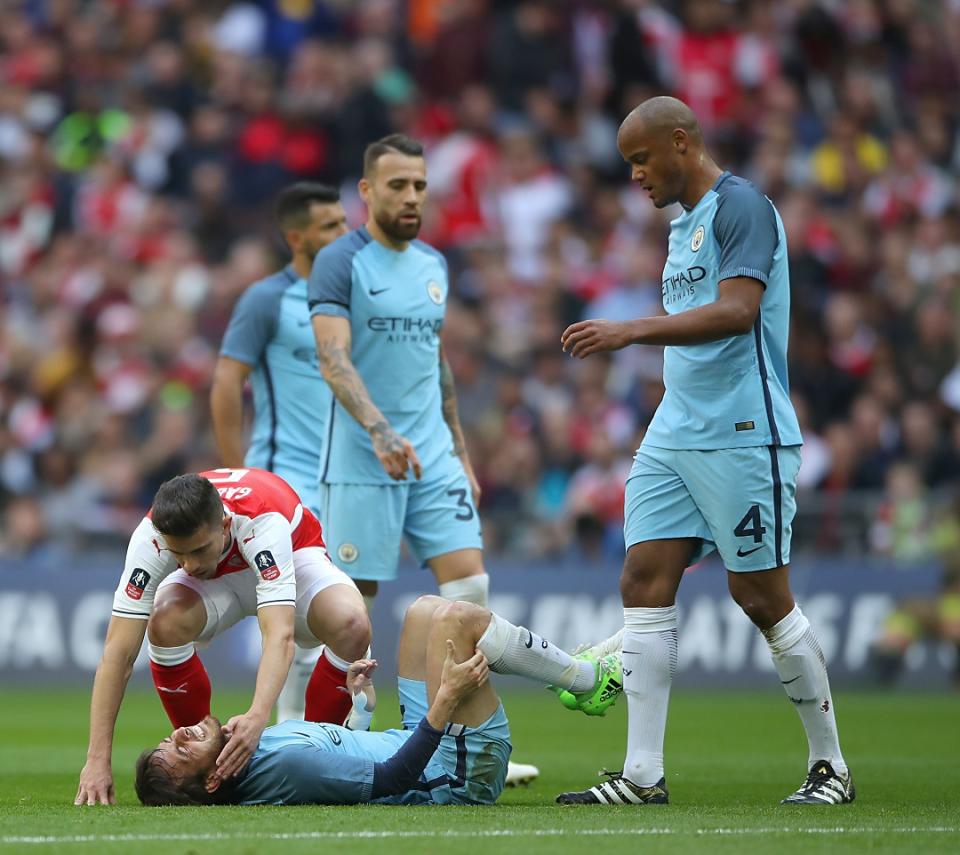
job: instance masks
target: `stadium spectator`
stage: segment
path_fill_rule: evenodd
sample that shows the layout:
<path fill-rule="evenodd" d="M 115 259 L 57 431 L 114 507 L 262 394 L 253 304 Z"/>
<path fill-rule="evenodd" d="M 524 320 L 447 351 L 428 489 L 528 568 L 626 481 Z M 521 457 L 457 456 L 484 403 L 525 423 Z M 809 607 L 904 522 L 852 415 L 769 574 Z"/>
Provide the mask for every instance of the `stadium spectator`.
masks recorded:
<path fill-rule="evenodd" d="M 558 426 L 583 422 L 581 381 L 573 365 L 540 356 L 591 303 L 607 314 L 637 312 L 657 300 L 666 223 L 677 212 L 653 213 L 611 157 L 610 128 L 644 97 L 664 91 L 689 95 L 716 127 L 707 134 L 734 171 L 749 176 L 779 207 L 788 233 L 794 316 L 789 355 L 793 389 L 806 400 L 805 433 L 856 450 L 855 464 L 833 461 L 800 511 L 796 549 L 863 549 L 887 471 L 896 460 L 914 460 L 936 509 L 957 469 L 960 410 L 957 375 L 960 291 L 960 115 L 955 96 L 960 75 L 960 7 L 946 0 L 927 3 L 674 3 L 632 0 L 595 4 L 524 2 L 316 2 L 306 17 L 281 4 L 67 0 L 48 4 L 11 0 L 0 30 L 0 509 L 20 495 L 39 497 L 47 530 L 73 542 L 122 544 L 132 502 L 142 513 L 161 472 L 210 467 L 217 460 L 204 406 L 217 347 L 234 304 L 246 285 L 279 267 L 281 247 L 249 236 L 268 233 L 267 199 L 292 177 L 339 183 L 350 219 L 363 218 L 353 185 L 363 145 L 393 130 L 425 138 L 434 200 L 423 234 L 443 249 L 452 269 L 447 331 L 468 442 L 479 452 L 497 448 L 506 405 L 493 394 L 505 365 L 523 375 L 523 401 L 535 416 L 522 461 L 476 460 L 492 481 L 480 512 L 493 511 L 489 549 L 532 555 L 572 539 L 554 536 L 573 473 L 584 463 L 582 442 L 570 449 Z M 658 401 L 658 364 L 620 353 L 596 392 L 605 410 L 627 410 L 643 429 Z M 126 497 L 104 498 L 105 441 L 138 458 L 125 464 Z M 193 437 L 188 447 L 142 455 L 169 420 Z M 56 524 L 85 503 L 92 490 L 98 495 L 95 530 Z M 73 461 L 70 477 L 39 462 L 50 448 L 63 448 Z"/>

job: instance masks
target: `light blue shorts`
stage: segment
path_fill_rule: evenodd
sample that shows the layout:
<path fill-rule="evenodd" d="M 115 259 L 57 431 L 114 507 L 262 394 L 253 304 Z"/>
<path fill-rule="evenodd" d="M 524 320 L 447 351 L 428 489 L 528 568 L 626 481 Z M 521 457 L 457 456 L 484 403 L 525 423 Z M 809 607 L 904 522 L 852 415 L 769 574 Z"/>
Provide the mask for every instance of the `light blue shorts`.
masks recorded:
<path fill-rule="evenodd" d="M 428 777 L 432 766 L 439 764 L 449 781 L 449 797 L 452 803 L 467 804 L 493 804 L 503 790 L 508 762 L 512 749 L 508 721 L 501 703 L 494 714 L 478 727 L 474 728 L 457 725 L 448 725 L 447 734 L 443 736 L 426 772 Z M 414 730 L 428 711 L 426 682 L 397 677 L 402 722 L 405 730 Z M 445 801 L 447 796 L 440 797 Z"/>
<path fill-rule="evenodd" d="M 480 519 L 473 501 L 469 482 L 461 464 L 457 462 L 446 477 L 428 481 L 413 481 L 387 485 L 320 484 L 318 489 L 320 516 L 324 538 L 333 561 L 353 579 L 383 581 L 396 579 L 401 540 L 405 538 L 410 550 L 419 564 L 449 552 L 471 548 L 482 549 Z"/>
<path fill-rule="evenodd" d="M 800 464 L 800 446 L 762 447 L 714 450 L 671 450 L 642 445 L 638 451 L 626 483 L 624 536 L 626 548 L 643 541 L 680 538 L 700 538 L 701 544 L 691 561 L 691 565 L 717 549 L 728 571 L 747 572 L 772 569 L 789 563 L 792 525 L 796 509 L 796 479 Z"/>

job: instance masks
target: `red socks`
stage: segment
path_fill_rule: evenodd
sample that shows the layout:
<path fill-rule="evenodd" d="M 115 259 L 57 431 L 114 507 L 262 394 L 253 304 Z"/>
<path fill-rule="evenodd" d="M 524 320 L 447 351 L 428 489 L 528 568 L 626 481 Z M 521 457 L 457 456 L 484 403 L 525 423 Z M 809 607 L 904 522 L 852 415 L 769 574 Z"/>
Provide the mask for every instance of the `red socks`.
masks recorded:
<path fill-rule="evenodd" d="M 305 721 L 337 723 L 342 725 L 352 707 L 352 700 L 346 689 L 346 672 L 336 667 L 327 656 L 325 651 L 317 662 L 306 688 L 305 701 Z"/>
<path fill-rule="evenodd" d="M 150 667 L 154 682 L 164 708 L 174 728 L 194 725 L 210 714 L 211 686 L 208 675 L 198 655 L 194 653 L 191 658 L 181 664 L 172 666 L 160 665 L 151 660 Z"/>

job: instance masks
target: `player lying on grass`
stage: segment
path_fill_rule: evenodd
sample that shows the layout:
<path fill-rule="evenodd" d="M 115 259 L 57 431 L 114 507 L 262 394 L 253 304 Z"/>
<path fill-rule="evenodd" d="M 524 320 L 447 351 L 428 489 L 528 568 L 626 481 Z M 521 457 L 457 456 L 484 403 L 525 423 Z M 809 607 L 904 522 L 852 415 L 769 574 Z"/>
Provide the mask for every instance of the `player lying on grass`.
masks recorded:
<path fill-rule="evenodd" d="M 350 700 L 343 692 L 349 663 L 364 655 L 370 642 L 370 625 L 363 601 L 352 580 L 331 563 L 324 545 L 320 524 L 291 487 L 276 474 L 256 469 L 218 469 L 195 475 L 181 475 L 162 484 L 148 513 L 131 538 L 92 692 L 88 752 L 75 799 L 77 805 L 115 802 L 111 763 L 114 729 L 125 688 L 146 633 L 152 678 L 173 726 L 190 725 L 210 713 L 211 683 L 195 649 L 195 642 L 206 643 L 246 616 L 256 615 L 264 641 L 250 709 L 226 722 L 232 737 L 218 761 L 219 774 L 226 780 L 242 768 L 253 753 L 287 675 L 295 642 L 303 648 L 327 644 L 306 689 L 306 716 L 314 721 L 343 721 L 350 710 Z"/>
<path fill-rule="evenodd" d="M 602 715 L 621 693 L 622 675 L 619 650 L 600 659 L 574 658 L 551 643 L 477 605 L 427 596 L 419 598 L 406 613 L 398 655 L 398 688 L 404 729 L 379 732 L 356 731 L 335 725 L 288 721 L 265 730 L 250 762 L 234 779 L 224 782 L 216 775 L 216 759 L 226 740 L 219 722 L 210 715 L 191 727 L 180 727 L 156 747 L 143 752 L 136 764 L 136 791 L 145 805 L 248 804 L 493 804 L 503 788 L 511 746 L 508 722 L 499 699 L 488 680 L 489 671 L 519 675 L 571 692 L 585 714 Z M 377 663 L 367 659 L 353 665 L 348 674 L 348 691 L 367 694 L 363 704 L 372 713 L 370 675 Z"/>

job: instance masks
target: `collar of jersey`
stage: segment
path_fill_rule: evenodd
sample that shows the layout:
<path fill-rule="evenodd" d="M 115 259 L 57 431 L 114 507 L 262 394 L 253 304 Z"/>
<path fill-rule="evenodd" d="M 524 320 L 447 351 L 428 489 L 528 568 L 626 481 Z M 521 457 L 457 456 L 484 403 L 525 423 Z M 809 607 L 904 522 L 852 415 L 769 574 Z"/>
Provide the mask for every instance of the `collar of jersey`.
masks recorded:
<path fill-rule="evenodd" d="M 733 174 L 725 169 L 716 180 L 708 192 L 703 195 L 692 208 L 681 205 L 685 213 L 689 213 L 693 211 L 706 199 L 710 192 L 716 192 L 721 184 Z"/>

